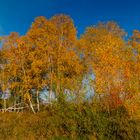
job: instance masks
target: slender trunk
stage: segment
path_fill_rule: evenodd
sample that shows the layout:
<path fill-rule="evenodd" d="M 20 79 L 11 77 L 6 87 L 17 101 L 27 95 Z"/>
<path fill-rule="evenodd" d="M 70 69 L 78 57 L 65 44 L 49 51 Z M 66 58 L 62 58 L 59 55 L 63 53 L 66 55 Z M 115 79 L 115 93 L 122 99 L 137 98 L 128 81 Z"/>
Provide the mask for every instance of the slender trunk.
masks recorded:
<path fill-rule="evenodd" d="M 56 92 L 56 96 L 58 97 L 60 93 L 60 84 L 59 79 L 57 79 L 57 83 Z"/>
<path fill-rule="evenodd" d="M 4 99 L 3 101 L 4 105 L 3 103 L 4 107 L 4 112 L 6 112 L 6 99 Z"/>
<path fill-rule="evenodd" d="M 14 112 L 16 112 L 16 108 L 15 110 L 16 106 L 16 99 L 14 99 Z"/>
<path fill-rule="evenodd" d="M 49 97 L 49 102 L 51 103 L 52 92 L 53 84 L 53 74 L 52 76 L 53 72 L 53 67 L 52 56 L 50 56 L 50 61 L 51 65 L 50 72 L 50 84 Z"/>
<path fill-rule="evenodd" d="M 50 86 L 49 97 L 49 101 L 51 104 L 52 92 L 52 88 Z"/>
<path fill-rule="evenodd" d="M 33 107 L 31 100 L 29 98 L 29 101 L 30 107 L 33 113 L 35 114 L 36 113 Z"/>
<path fill-rule="evenodd" d="M 38 113 L 40 111 L 40 107 L 39 96 L 39 91 L 37 89 L 36 95 L 37 107 Z"/>
<path fill-rule="evenodd" d="M 14 96 L 14 112 L 16 112 L 16 108 L 15 110 L 16 106 L 16 93 Z"/>
<path fill-rule="evenodd" d="M 60 58 L 60 54 L 61 56 L 60 51 L 62 48 L 62 43 L 63 41 L 61 37 L 59 39 L 58 52 L 57 65 L 57 84 L 56 91 L 56 95 L 59 96 L 60 92 L 60 88 L 61 84 L 60 86 L 61 75 L 59 67 L 60 67 L 60 60 L 59 62 Z M 63 31 L 61 31 L 61 35 L 63 35 Z"/>

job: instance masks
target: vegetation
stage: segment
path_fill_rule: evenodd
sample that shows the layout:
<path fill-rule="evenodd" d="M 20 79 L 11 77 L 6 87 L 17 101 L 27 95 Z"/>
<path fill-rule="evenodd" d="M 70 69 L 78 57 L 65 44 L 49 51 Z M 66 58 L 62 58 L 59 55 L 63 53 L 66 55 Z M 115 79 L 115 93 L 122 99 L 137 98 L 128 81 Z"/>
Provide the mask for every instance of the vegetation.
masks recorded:
<path fill-rule="evenodd" d="M 67 140 L 71 139 L 80 140 L 140 140 L 140 80 L 140 33 L 138 30 L 134 30 L 133 35 L 129 38 L 126 39 L 126 32 L 120 28 L 118 24 L 114 22 L 100 23 L 86 28 L 85 33 L 78 39 L 76 29 L 72 20 L 69 16 L 63 15 L 56 15 L 49 19 L 42 17 L 37 17 L 30 28 L 25 35 L 21 36 L 17 33 L 14 32 L 7 36 L 1 37 L 1 42 L 2 46 L 0 50 L 0 106 L 1 110 L 0 121 L 0 139 L 18 139 L 22 140 L 27 139 L 36 139 Z"/>

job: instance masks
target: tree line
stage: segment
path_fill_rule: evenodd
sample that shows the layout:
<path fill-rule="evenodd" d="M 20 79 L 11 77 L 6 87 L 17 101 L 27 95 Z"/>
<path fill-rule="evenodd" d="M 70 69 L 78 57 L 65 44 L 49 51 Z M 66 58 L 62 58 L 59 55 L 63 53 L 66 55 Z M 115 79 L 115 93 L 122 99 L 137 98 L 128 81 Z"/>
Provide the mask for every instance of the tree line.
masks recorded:
<path fill-rule="evenodd" d="M 140 33 L 138 30 L 134 30 L 132 36 L 126 39 L 127 33 L 116 23 L 111 21 L 104 23 L 102 22 L 86 28 L 84 33 L 78 39 L 77 34 L 77 30 L 72 19 L 68 16 L 63 14 L 54 16 L 49 19 L 43 16 L 37 17 L 25 35 L 20 36 L 18 33 L 14 32 L 10 33 L 10 35 L 1 37 L 0 62 L 0 79 L 1 101 L 1 107 L 4 112 L 8 107 L 12 106 L 15 112 L 17 107 L 20 103 L 20 107 L 29 106 L 34 113 L 40 111 L 40 94 L 46 87 L 48 91 L 48 99 L 52 104 L 52 96 L 54 95 L 56 99 L 56 102 L 60 102 L 64 103 L 66 101 L 65 97 L 66 95 L 74 97 L 70 101 L 77 105 L 80 102 L 85 102 L 86 95 L 85 94 L 85 87 L 82 82 L 86 79 L 88 82 L 84 83 L 94 89 L 93 94 L 94 94 L 90 101 L 92 102 L 95 100 L 101 103 L 100 106 L 109 112 L 113 109 L 123 105 L 131 115 L 139 116 L 139 108 L 140 104 L 139 100 L 140 82 Z M 8 92 L 11 97 L 6 98 Z M 91 78 L 92 73 L 95 78 Z"/>

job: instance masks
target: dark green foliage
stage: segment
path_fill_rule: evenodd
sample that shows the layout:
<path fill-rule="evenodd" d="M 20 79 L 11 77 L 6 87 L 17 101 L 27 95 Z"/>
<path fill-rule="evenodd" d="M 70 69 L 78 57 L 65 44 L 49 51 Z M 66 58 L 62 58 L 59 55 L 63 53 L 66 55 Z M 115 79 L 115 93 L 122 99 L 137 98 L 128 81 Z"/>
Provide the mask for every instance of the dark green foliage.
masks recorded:
<path fill-rule="evenodd" d="M 140 130 L 139 126 L 140 122 L 131 118 L 124 107 L 119 107 L 115 109 L 110 111 L 109 113 L 98 108 L 93 104 L 87 103 L 79 104 L 77 105 L 73 103 L 67 103 L 63 104 L 57 103 L 52 104 L 54 105 L 46 106 L 40 113 L 34 114 L 28 112 L 20 113 L 5 113 L 0 115 L 0 140 L 6 139 L 7 140 L 15 139 L 25 140 L 23 139 L 30 140 L 34 139 L 61 140 L 99 140 L 140 140 Z"/>

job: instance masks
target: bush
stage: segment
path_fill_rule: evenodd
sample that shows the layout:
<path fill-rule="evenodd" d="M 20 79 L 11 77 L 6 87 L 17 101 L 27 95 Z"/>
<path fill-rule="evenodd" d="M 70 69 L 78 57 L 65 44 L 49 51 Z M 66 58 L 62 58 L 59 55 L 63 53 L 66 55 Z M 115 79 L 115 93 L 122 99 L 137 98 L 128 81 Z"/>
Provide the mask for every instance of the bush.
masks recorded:
<path fill-rule="evenodd" d="M 26 139 L 27 140 L 45 139 L 49 140 L 107 140 L 140 140 L 140 135 L 139 120 L 135 120 L 129 116 L 125 108 L 123 107 L 119 107 L 108 112 L 99 108 L 95 109 L 96 105 L 88 103 L 77 104 L 71 103 L 61 104 L 55 103 L 50 106 L 44 107 L 44 112 L 43 110 L 39 113 L 35 114 L 35 115 L 29 112 L 19 113 L 1 113 L 0 118 L 1 125 L 0 126 L 0 139 L 2 140 L 4 139 L 9 140 L 13 139 L 14 140 L 18 140 L 18 139 L 22 140 Z"/>

